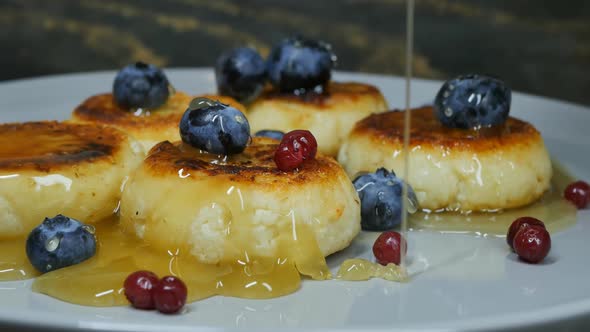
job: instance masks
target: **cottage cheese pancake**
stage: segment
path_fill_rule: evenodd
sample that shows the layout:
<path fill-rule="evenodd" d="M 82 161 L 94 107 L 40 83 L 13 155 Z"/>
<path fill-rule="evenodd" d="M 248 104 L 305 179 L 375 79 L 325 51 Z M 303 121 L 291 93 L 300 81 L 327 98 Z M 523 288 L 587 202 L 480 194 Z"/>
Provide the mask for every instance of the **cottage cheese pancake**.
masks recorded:
<path fill-rule="evenodd" d="M 523 206 L 535 201 L 549 188 L 552 171 L 551 162 L 540 133 L 530 124 L 515 118 L 509 118 L 503 125 L 479 130 L 468 130 L 445 127 L 438 120 L 430 106 L 412 110 L 412 123 L 409 159 L 410 164 L 409 181 L 415 192 L 422 208 L 433 210 L 441 209 L 467 211 L 495 210 Z M 400 172 L 403 168 L 403 111 L 393 111 L 369 116 L 356 125 L 340 150 L 338 159 L 351 177 L 361 171 L 373 171 L 380 166 Z"/>
<path fill-rule="evenodd" d="M 153 110 L 143 109 L 128 110 L 117 105 L 111 93 L 100 94 L 90 97 L 75 109 L 72 115 L 71 122 L 95 123 L 113 126 L 130 134 L 142 144 L 147 152 L 154 144 L 167 140 L 174 141 L 179 139 L 178 126 L 181 118 L 193 97 L 181 92 L 176 92 L 168 98 L 165 104 Z M 214 95 L 201 95 L 204 97 L 232 105 L 240 110 L 245 112 L 245 108 L 231 97 Z"/>
<path fill-rule="evenodd" d="M 286 132 L 297 129 L 306 129 L 311 131 L 318 141 L 318 149 L 325 154 L 336 156 L 341 143 L 348 134 L 354 123 L 368 115 L 384 111 L 388 108 L 386 100 L 378 89 L 372 85 L 357 83 L 330 82 L 324 89 L 324 93 L 319 94 L 312 92 L 300 96 L 290 93 L 281 93 L 274 90 L 267 90 L 248 107 L 248 118 L 253 132 L 266 129 L 274 129 Z"/>
<path fill-rule="evenodd" d="M 242 153 L 220 159 L 182 143 L 163 142 L 155 146 L 139 169 L 130 179 L 125 188 L 121 202 L 121 225 L 129 232 L 136 235 L 152 246 L 162 249 L 178 248 L 190 252 L 203 263 L 234 262 L 246 252 L 249 257 L 279 257 L 277 253 L 287 240 L 297 239 L 299 229 L 308 229 L 317 242 L 321 254 L 325 256 L 347 247 L 360 229 L 360 211 L 358 197 L 347 175 L 335 160 L 320 154 L 315 159 L 305 162 L 298 171 L 284 172 L 278 170 L 272 159 L 278 142 L 267 138 L 254 138 L 252 144 Z M 292 248 L 288 253 L 296 254 L 297 250 Z"/>
<path fill-rule="evenodd" d="M 131 139 L 124 133 L 114 128 L 92 125 L 51 122 L 31 122 L 27 123 L 0 124 L 0 238 L 12 237 L 26 234 L 46 217 L 52 217 L 60 213 L 90 223 L 98 221 L 112 214 L 118 203 L 121 193 L 121 187 L 129 173 L 139 164 L 144 153 L 141 145 Z"/>

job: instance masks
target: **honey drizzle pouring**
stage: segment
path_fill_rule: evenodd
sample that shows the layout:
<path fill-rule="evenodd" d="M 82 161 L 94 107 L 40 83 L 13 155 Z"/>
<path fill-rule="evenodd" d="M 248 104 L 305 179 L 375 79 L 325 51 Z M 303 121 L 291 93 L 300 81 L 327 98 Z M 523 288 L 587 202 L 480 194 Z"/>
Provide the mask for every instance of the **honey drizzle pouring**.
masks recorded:
<path fill-rule="evenodd" d="M 375 277 L 393 281 L 403 282 L 408 281 L 409 277 L 407 272 L 405 255 L 400 255 L 400 264 L 396 265 L 392 263 L 382 266 L 377 263 L 363 259 L 348 259 L 344 261 L 340 267 L 336 277 L 343 280 L 367 280 Z M 414 7 L 414 0 L 408 0 L 406 8 L 406 29 L 405 94 L 404 129 L 403 142 L 403 147 L 404 165 L 401 176 L 404 179 L 408 179 L 410 169 L 408 152 L 410 140 L 411 112 L 410 108 L 411 90 L 413 43 Z M 407 211 L 410 207 L 410 201 L 408 198 L 408 184 L 404 181 L 402 187 L 402 211 Z M 402 213 L 402 218 L 400 228 L 400 232 L 403 239 L 407 239 L 408 221 L 408 217 L 407 213 Z M 400 252 L 405 252 L 407 244 L 407 242 L 403 241 L 400 245 Z M 416 210 L 416 206 L 412 206 L 412 213 Z"/>
<path fill-rule="evenodd" d="M 405 80 L 405 103 L 404 126 L 403 149 L 404 160 L 403 179 L 408 179 L 410 170 L 409 157 L 410 132 L 411 124 L 411 112 L 410 110 L 411 94 L 412 65 L 413 49 L 414 8 L 414 0 L 407 0 L 406 23 L 406 29 Z M 404 181 L 402 188 L 402 215 L 401 230 L 402 238 L 407 239 L 408 219 L 408 214 L 405 212 L 409 209 L 408 187 L 407 181 Z M 400 264 L 401 270 L 407 278 L 405 255 L 400 255 Z M 400 252 L 405 252 L 407 243 L 402 241 L 400 245 Z"/>

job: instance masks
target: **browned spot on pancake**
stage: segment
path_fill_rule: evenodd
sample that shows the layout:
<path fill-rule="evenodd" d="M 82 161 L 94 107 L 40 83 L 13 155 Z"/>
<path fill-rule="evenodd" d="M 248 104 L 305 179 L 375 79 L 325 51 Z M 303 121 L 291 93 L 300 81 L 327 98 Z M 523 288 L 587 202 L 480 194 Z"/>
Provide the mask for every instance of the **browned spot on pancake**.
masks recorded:
<path fill-rule="evenodd" d="M 375 86 L 367 84 L 352 82 L 330 82 L 325 88 L 322 93 L 318 93 L 311 91 L 298 95 L 291 93 L 286 93 L 270 88 L 267 89 L 257 98 L 256 102 L 269 101 L 277 101 L 298 102 L 304 104 L 310 104 L 318 107 L 318 109 L 327 109 L 332 105 L 337 105 L 346 102 L 356 102 L 360 98 L 371 96 L 376 96 L 381 98 L 381 93 Z"/>
<path fill-rule="evenodd" d="M 314 159 L 305 161 L 298 170 L 289 172 L 280 171 L 274 162 L 274 154 L 278 145 L 275 140 L 255 137 L 252 143 L 242 153 L 231 156 L 217 156 L 194 148 L 182 142 L 173 143 L 166 141 L 153 147 L 142 165 L 155 175 L 170 175 L 179 176 L 183 174 L 191 174 L 191 177 L 196 179 L 205 176 L 227 176 L 231 181 L 240 182 L 247 182 L 268 183 L 273 182 L 280 178 L 282 184 L 300 184 L 312 180 L 316 181 L 329 177 L 340 169 L 338 163 L 330 157 L 319 155 Z"/>
<path fill-rule="evenodd" d="M 160 107 L 153 110 L 131 110 L 125 109 L 116 104 L 113 95 L 109 93 L 96 95 L 89 98 L 76 108 L 73 113 L 73 118 L 78 121 L 92 122 L 115 126 L 123 130 L 132 130 L 137 131 L 145 128 L 151 131 L 155 131 L 166 128 L 177 127 L 183 114 L 188 107 L 190 102 L 194 97 L 181 92 L 177 92 L 170 96 L 166 103 Z M 246 108 L 231 97 L 206 94 L 198 97 L 204 97 L 219 101 L 233 106 L 244 112 Z"/>
<path fill-rule="evenodd" d="M 115 129 L 101 126 L 52 122 L 42 122 L 0 124 L 0 171 L 16 171 L 26 169 L 31 170 L 48 171 L 56 169 L 62 166 L 67 166 L 83 162 L 93 162 L 100 159 L 109 159 L 119 151 L 120 145 L 126 138 L 125 134 Z"/>
<path fill-rule="evenodd" d="M 528 144 L 532 142 L 537 142 L 540 138 L 539 132 L 529 123 L 510 117 L 503 125 L 479 130 L 470 130 L 451 128 L 442 125 L 435 115 L 433 107 L 424 107 L 411 110 L 412 119 L 410 132 L 411 138 L 410 147 L 418 146 L 429 147 L 433 146 L 457 149 L 469 149 L 475 151 L 489 150 L 498 147 L 514 144 Z M 403 141 L 404 121 L 404 111 L 393 111 L 370 115 L 356 124 L 351 135 L 370 136 L 375 143 L 388 142 L 401 145 Z"/>

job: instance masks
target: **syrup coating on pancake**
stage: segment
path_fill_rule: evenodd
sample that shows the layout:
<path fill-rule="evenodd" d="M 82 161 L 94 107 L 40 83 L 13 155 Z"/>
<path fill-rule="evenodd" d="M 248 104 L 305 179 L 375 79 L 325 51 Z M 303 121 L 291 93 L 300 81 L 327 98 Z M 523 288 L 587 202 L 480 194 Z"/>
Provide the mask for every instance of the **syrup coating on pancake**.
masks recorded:
<path fill-rule="evenodd" d="M 308 105 L 312 105 L 319 110 L 331 110 L 333 106 L 336 106 L 342 103 L 355 103 L 361 98 L 376 98 L 381 99 L 383 98 L 380 92 L 375 86 L 367 84 L 354 82 L 335 82 L 331 81 L 320 94 L 313 91 L 299 95 L 291 93 L 284 93 L 270 88 L 265 90 L 257 99 L 259 101 L 281 101 L 296 102 Z"/>
<path fill-rule="evenodd" d="M 151 110 L 128 110 L 117 105 L 112 94 L 110 93 L 96 95 L 89 98 L 76 108 L 73 113 L 73 119 L 80 121 L 98 122 L 106 124 L 134 130 L 148 129 L 152 131 L 162 128 L 177 127 L 183 113 L 185 112 L 193 97 L 181 92 L 177 92 L 170 96 L 166 103 L 157 109 Z M 245 113 L 245 108 L 231 97 L 206 94 L 200 96 L 232 105 Z"/>
<path fill-rule="evenodd" d="M 538 199 L 549 189 L 552 172 L 551 162 L 540 133 L 530 124 L 511 117 L 501 126 L 472 130 L 449 128 L 441 125 L 430 106 L 412 110 L 412 127 L 408 153 L 410 171 L 407 180 L 413 188 L 423 209 L 434 211 L 442 210 L 464 212 L 487 211 L 520 207 L 531 203 Z M 403 133 L 404 111 L 393 111 L 370 116 L 357 123 L 338 153 L 338 159 L 351 177 L 362 171 L 372 172 L 380 166 L 399 172 L 404 166 Z"/>
<path fill-rule="evenodd" d="M 280 171 L 273 160 L 278 144 L 276 140 L 263 137 L 255 137 L 250 145 L 240 154 L 228 156 L 217 156 L 194 148 L 182 142 L 163 142 L 153 147 L 143 165 L 156 175 L 178 174 L 180 168 L 186 173 L 202 176 L 227 176 L 232 182 L 241 182 L 285 186 L 304 183 L 308 181 L 328 181 L 331 175 L 340 172 L 340 165 L 332 158 L 318 154 L 315 159 L 305 161 L 297 171 L 289 172 Z"/>
<path fill-rule="evenodd" d="M 0 170 L 22 170 L 26 169 L 46 171 L 58 169 L 82 162 L 94 162 L 98 160 L 108 160 L 120 150 L 120 142 L 126 139 L 126 134 L 117 130 L 103 127 L 49 121 L 45 122 L 11 123 L 0 125 Z"/>
<path fill-rule="evenodd" d="M 113 127 L 90 124 L 62 123 L 47 121 L 0 125 L 0 239 L 24 236 L 47 217 L 63 214 L 86 223 L 97 222 L 113 214 L 119 202 L 123 183 L 142 160 L 144 152 L 139 143 L 123 132 Z"/>
<path fill-rule="evenodd" d="M 178 113 L 182 114 L 190 103 L 191 97 L 181 92 L 177 92 L 169 97 L 166 103 L 160 107 L 154 110 L 138 110 L 134 111 L 123 108 L 117 105 L 112 94 L 110 93 L 96 95 L 91 97 L 86 100 L 74 110 L 73 117 L 78 120 L 96 122 L 129 128 L 137 128 L 159 126 L 167 126 L 174 121 L 176 125 L 180 118 Z M 157 113 L 157 121 L 155 116 Z"/>
<path fill-rule="evenodd" d="M 528 144 L 532 142 L 537 142 L 540 138 L 540 133 L 529 123 L 511 117 L 501 126 L 471 130 L 452 128 L 442 125 L 435 115 L 432 107 L 428 106 L 412 110 L 412 124 L 410 132 L 411 138 L 410 147 L 423 146 L 434 146 L 447 148 L 471 150 L 475 151 L 490 150 L 498 147 L 515 144 Z M 402 144 L 404 127 L 404 111 L 393 111 L 383 113 L 371 115 L 357 123 L 353 130 L 351 135 L 369 135 L 377 142 L 385 141 Z"/>
<path fill-rule="evenodd" d="M 274 257 L 289 240 L 298 237 L 292 233 L 294 226 L 309 227 L 310 239 L 315 239 L 319 248 L 317 254 L 299 256 L 304 260 L 313 256 L 325 256 L 348 246 L 360 229 L 360 217 L 358 197 L 350 180 L 342 168 L 334 159 L 318 154 L 315 159 L 305 161 L 298 170 L 283 172 L 276 167 L 273 157 L 278 144 L 276 140 L 265 138 L 255 138 L 243 153 L 226 157 L 209 154 L 182 143 L 161 142 L 152 149 L 140 167 L 132 175 L 126 185 L 121 199 L 120 214 L 120 224 L 127 232 L 162 250 L 181 248 L 206 263 L 234 262 L 247 252 L 249 257 Z M 286 246 L 297 252 L 292 245 Z"/>

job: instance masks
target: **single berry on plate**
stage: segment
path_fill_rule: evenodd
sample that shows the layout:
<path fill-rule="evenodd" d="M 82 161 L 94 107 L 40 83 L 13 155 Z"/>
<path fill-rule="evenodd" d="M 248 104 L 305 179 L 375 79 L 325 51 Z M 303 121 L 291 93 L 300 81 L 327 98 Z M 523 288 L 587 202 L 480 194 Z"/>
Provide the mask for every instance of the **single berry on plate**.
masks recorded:
<path fill-rule="evenodd" d="M 520 228 L 515 235 L 513 243 L 513 247 L 519 258 L 526 262 L 533 263 L 537 263 L 543 260 L 547 255 L 551 247 L 551 240 L 550 235 L 544 227 L 536 225 L 530 225 L 532 226 Z"/>
<path fill-rule="evenodd" d="M 577 181 L 568 185 L 564 191 L 564 198 L 569 201 L 573 203 L 579 209 L 583 209 L 590 204 L 590 185 L 583 181 Z"/>
<path fill-rule="evenodd" d="M 187 287 L 179 278 L 172 276 L 167 276 L 160 279 L 160 280 L 153 290 L 153 297 L 155 306 L 157 310 L 163 313 L 169 314 L 178 312 L 186 303 L 187 295 Z"/>
<path fill-rule="evenodd" d="M 141 270 L 134 272 L 127 277 L 124 282 L 124 294 L 134 308 L 143 309 L 154 309 L 155 307 L 153 296 L 153 291 L 159 280 L 155 273 Z"/>
<path fill-rule="evenodd" d="M 195 98 L 183 115 L 179 127 L 182 141 L 194 147 L 214 154 L 223 155 L 228 155 L 240 153 L 245 149 L 250 140 L 250 127 L 248 121 L 242 112 L 235 108 L 219 102 L 204 98 Z"/>
<path fill-rule="evenodd" d="M 94 228 L 84 224 L 77 220 L 62 215 L 58 215 L 52 218 L 45 218 L 41 224 L 32 230 L 27 239 L 26 244 L 26 253 L 31 264 L 38 270 L 43 273 L 69 266 L 77 264 L 93 256 L 96 251 L 96 239 L 94 235 Z"/>
<path fill-rule="evenodd" d="M 312 133 L 306 130 L 295 130 L 285 134 L 282 139 L 274 155 L 274 160 L 278 168 L 282 171 L 289 171 L 297 168 L 306 160 L 314 159 L 317 152 L 317 142 Z"/>
<path fill-rule="evenodd" d="M 363 230 L 376 231 L 380 231 L 392 229 L 401 223 L 402 215 L 402 204 L 403 180 L 397 177 L 394 172 L 390 172 L 384 168 L 379 168 L 373 173 L 365 173 L 355 178 L 353 182 L 361 202 L 361 225 Z M 418 207 L 418 201 L 412 187 L 408 184 L 408 211 L 412 213 L 416 211 Z"/>
<path fill-rule="evenodd" d="M 511 101 L 511 91 L 502 80 L 491 77 L 471 74 L 462 76 L 446 81 L 440 89 L 435 99 L 434 104 L 435 113 L 437 117 L 443 125 L 454 128 L 475 129 L 503 124 L 508 119 Z"/>
<path fill-rule="evenodd" d="M 272 49 L 267 61 L 268 74 L 271 83 L 283 92 L 302 92 L 314 90 L 327 84 L 331 77 L 331 71 L 334 66 L 336 58 L 332 51 L 331 46 L 325 42 L 307 39 L 300 37 L 295 37 L 286 39 L 282 41 Z"/>
<path fill-rule="evenodd" d="M 545 226 L 543 222 L 535 218 L 531 217 L 520 217 L 513 221 L 508 230 L 506 238 L 507 243 L 513 250 L 513 244 L 514 238 L 516 234 L 521 228 L 528 227 L 532 225 L 539 226 L 545 228 Z"/>
<path fill-rule="evenodd" d="M 156 108 L 164 104 L 168 98 L 170 93 L 170 85 L 168 80 L 163 71 L 154 65 L 137 62 L 137 63 L 129 65 L 120 70 L 116 76 L 113 86 L 113 93 L 116 103 L 120 106 L 127 109 L 138 108 Z"/>
<path fill-rule="evenodd" d="M 257 132 L 256 132 L 254 136 L 257 137 L 266 137 L 275 139 L 279 141 L 281 141 L 284 136 L 284 132 L 276 130 L 261 130 Z"/>
<path fill-rule="evenodd" d="M 266 63 L 256 50 L 248 47 L 239 47 L 223 53 L 218 59 L 215 68 L 216 82 L 219 93 L 233 97 L 241 102 L 249 102 L 256 98 L 263 89 L 266 79 Z"/>
<path fill-rule="evenodd" d="M 379 264 L 384 265 L 391 263 L 399 265 L 401 261 L 401 247 L 403 242 L 404 252 L 404 257 L 407 253 L 407 242 L 403 238 L 400 233 L 393 231 L 386 231 L 381 234 L 376 240 L 372 248 L 374 256 Z"/>

